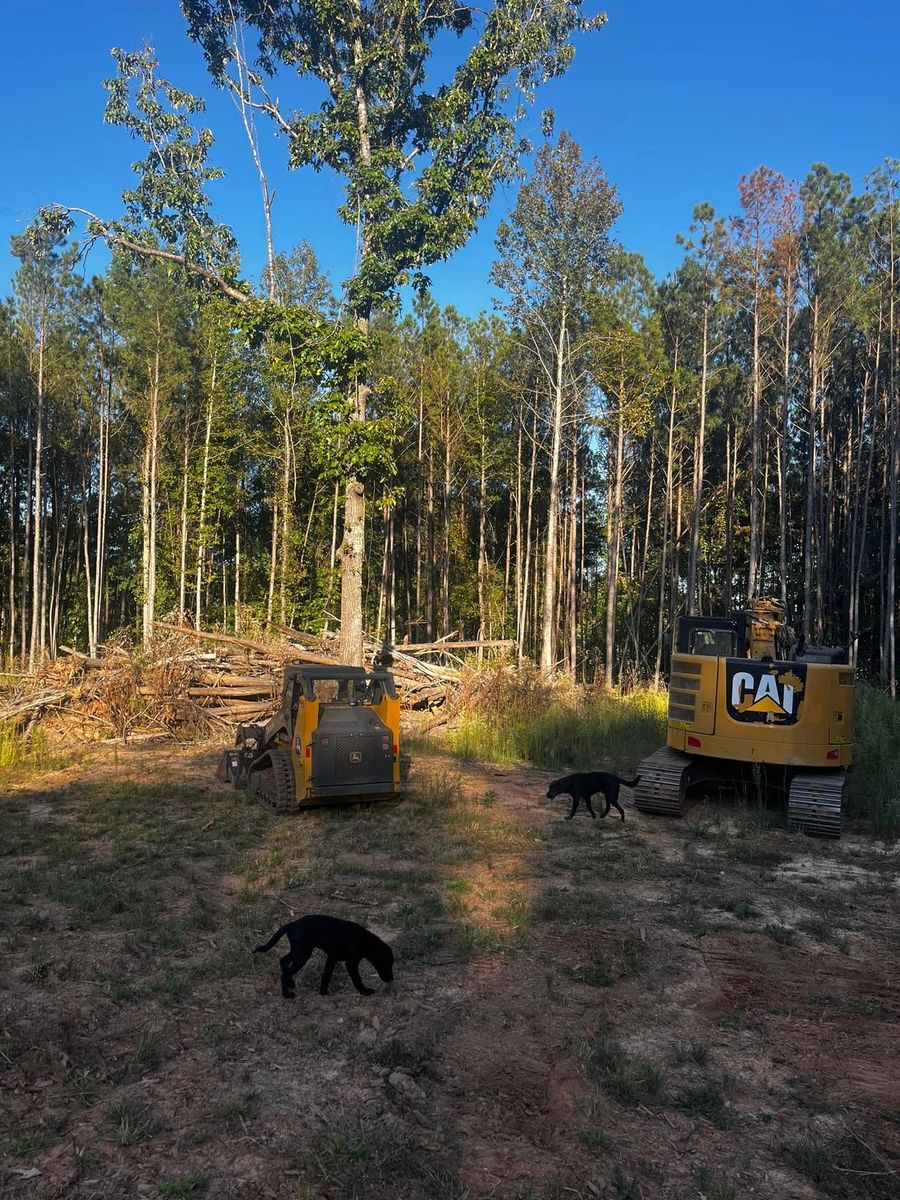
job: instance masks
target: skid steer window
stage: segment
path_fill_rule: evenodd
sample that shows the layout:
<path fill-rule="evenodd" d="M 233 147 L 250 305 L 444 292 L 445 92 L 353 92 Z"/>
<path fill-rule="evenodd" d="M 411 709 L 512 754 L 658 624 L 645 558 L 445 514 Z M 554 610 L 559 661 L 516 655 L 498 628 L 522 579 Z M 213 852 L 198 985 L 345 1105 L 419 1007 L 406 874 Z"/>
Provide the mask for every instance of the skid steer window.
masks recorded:
<path fill-rule="evenodd" d="M 736 657 L 735 636 L 730 630 L 708 629 L 695 629 L 691 631 L 689 652 L 696 655 L 720 657 Z"/>
<path fill-rule="evenodd" d="M 335 679 L 317 679 L 312 682 L 313 696 L 320 704 L 327 705 L 338 703 L 347 703 L 346 698 L 340 696 L 340 688 L 346 687 L 347 681 L 339 681 Z"/>
<path fill-rule="evenodd" d="M 326 679 L 315 679 L 312 684 L 314 698 L 322 705 L 343 706 L 355 706 L 379 703 L 383 697 L 383 685 L 379 682 L 360 679 Z"/>

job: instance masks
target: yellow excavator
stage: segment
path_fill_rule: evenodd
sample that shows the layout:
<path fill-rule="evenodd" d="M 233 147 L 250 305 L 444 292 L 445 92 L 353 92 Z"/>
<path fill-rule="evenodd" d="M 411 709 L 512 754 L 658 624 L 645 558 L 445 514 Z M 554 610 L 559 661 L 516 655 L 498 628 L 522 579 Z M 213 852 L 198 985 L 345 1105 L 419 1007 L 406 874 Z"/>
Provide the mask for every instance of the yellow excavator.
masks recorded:
<path fill-rule="evenodd" d="M 680 816 L 699 793 L 720 787 L 753 783 L 766 795 L 786 795 L 788 829 L 828 838 L 840 838 L 849 767 L 853 760 L 855 674 L 842 647 L 808 645 L 786 624 L 783 605 L 775 599 L 756 599 L 748 611 L 733 612 L 727 617 L 682 617 L 677 623 L 673 648 L 668 709 L 667 744 L 640 764 L 634 804 L 642 812 Z"/>

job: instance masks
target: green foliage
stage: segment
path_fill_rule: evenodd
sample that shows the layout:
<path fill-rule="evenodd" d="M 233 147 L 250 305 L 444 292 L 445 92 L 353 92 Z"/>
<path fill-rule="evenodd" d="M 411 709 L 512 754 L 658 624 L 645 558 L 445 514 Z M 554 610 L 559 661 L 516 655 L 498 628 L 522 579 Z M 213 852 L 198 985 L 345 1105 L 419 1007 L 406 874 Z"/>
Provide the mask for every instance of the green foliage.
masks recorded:
<path fill-rule="evenodd" d="M 900 834 L 900 705 L 881 691 L 862 682 L 856 690 L 855 745 L 855 762 L 850 774 L 851 786 L 849 815 L 871 822 L 874 831 L 883 836 L 895 838 Z"/>
<path fill-rule="evenodd" d="M 182 0 L 190 36 L 201 44 L 213 79 L 221 85 L 242 88 L 233 71 L 238 52 L 232 35 L 235 21 L 246 23 L 257 52 L 250 69 L 266 110 L 288 136 L 291 167 L 330 168 L 346 180 L 346 196 L 339 215 L 348 223 L 360 226 L 361 255 L 357 271 L 346 287 L 351 309 L 364 313 L 391 297 L 397 285 L 410 281 L 423 285 L 423 267 L 449 256 L 468 239 L 498 186 L 514 177 L 525 144 L 517 138 L 513 93 L 528 104 L 541 84 L 562 74 L 573 58 L 572 34 L 600 27 L 606 17 L 583 17 L 580 0 L 553 0 L 536 7 L 522 0 L 490 6 L 477 23 L 470 8 L 390 0 L 373 10 L 356 3 L 343 6 L 313 2 L 299 7 L 283 2 L 262 6 L 248 0 Z M 328 95 L 317 110 L 283 116 L 262 82 L 277 76 L 282 68 L 322 82 Z M 446 82 L 434 84 L 431 57 L 435 42 L 446 35 L 465 40 L 466 51 Z"/>
<path fill-rule="evenodd" d="M 623 695 L 612 693 L 583 694 L 561 691 L 551 698 L 533 685 L 537 681 L 527 676 L 508 680 L 501 697 L 489 690 L 480 703 L 461 718 L 448 739 L 452 749 L 463 757 L 500 762 L 529 761 L 548 768 L 563 770 L 588 769 L 612 762 L 627 771 L 665 740 L 666 695 L 653 689 L 637 689 Z"/>
<path fill-rule="evenodd" d="M 157 238 L 165 246 L 179 245 L 187 261 L 217 269 L 230 268 L 237 248 L 231 231 L 211 219 L 206 185 L 224 174 L 220 169 L 208 166 L 206 160 L 214 139 L 210 129 L 193 130 L 191 118 L 205 111 L 205 101 L 156 76 L 158 61 L 150 47 L 138 52 L 112 51 L 118 74 L 105 82 L 108 97 L 104 117 L 108 123 L 124 127 L 135 140 L 145 143 L 151 151 L 145 161 L 132 165 L 139 183 L 122 194 L 126 210 L 126 230 Z"/>
<path fill-rule="evenodd" d="M 25 736 L 15 724 L 0 722 L 0 773 L 6 776 L 14 774 L 45 771 L 61 764 L 66 760 L 62 755 L 51 747 L 45 735 L 39 729 Z"/>

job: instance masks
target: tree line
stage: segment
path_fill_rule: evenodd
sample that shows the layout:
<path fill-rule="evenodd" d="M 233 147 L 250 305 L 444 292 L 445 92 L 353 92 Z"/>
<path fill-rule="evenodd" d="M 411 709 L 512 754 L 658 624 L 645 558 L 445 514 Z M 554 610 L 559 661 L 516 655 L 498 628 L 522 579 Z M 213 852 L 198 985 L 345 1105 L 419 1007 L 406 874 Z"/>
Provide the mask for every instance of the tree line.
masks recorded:
<path fill-rule="evenodd" d="M 500 183 L 523 179 L 521 123 L 541 86 L 571 66 L 576 40 L 603 26 L 574 0 L 499 0 L 485 7 L 400 0 L 332 6 L 224 0 L 182 0 L 189 36 L 202 48 L 213 84 L 234 97 L 259 183 L 269 256 L 256 287 L 241 278 L 238 240 L 212 215 L 213 133 L 199 124 L 204 101 L 160 77 L 154 51 L 116 52 L 105 115 L 144 148 L 119 216 L 51 205 L 12 244 L 20 265 L 0 317 L 5 586 L 0 615 L 4 653 L 32 667 L 64 641 L 94 650 L 120 628 L 148 643 L 160 612 L 208 625 L 338 625 L 346 661 L 361 661 L 364 628 L 383 640 L 512 637 L 519 656 L 581 679 L 661 678 L 679 612 L 725 612 L 760 593 L 778 594 L 809 641 L 846 641 L 853 659 L 896 691 L 897 460 L 897 162 L 885 161 L 856 194 L 848 177 L 817 163 L 799 185 L 762 166 L 740 180 L 734 214 L 699 204 L 682 234 L 683 262 L 662 282 L 615 237 L 621 207 L 614 182 L 542 113 L 543 143 L 498 234 L 491 274 L 498 307 L 474 319 L 437 304 L 425 271 L 467 241 Z M 275 128 L 292 167 L 332 171 L 345 185 L 339 215 L 356 233 L 355 273 L 334 290 L 307 243 L 275 252 L 261 122 Z M 274 96 L 276 83 L 312 79 L 326 98 L 315 108 L 288 111 Z M 89 283 L 80 272 L 80 250 L 100 239 L 112 251 L 109 269 Z M 443 43 L 444 81 L 432 80 L 434 40 Z M 404 314 L 396 297 L 406 283 L 417 297 Z"/>
<path fill-rule="evenodd" d="M 683 263 L 661 283 L 613 237 L 620 208 L 615 187 L 569 136 L 545 145 L 498 235 L 493 277 L 503 305 L 498 312 L 467 318 L 423 292 L 405 316 L 385 308 L 372 315 L 369 414 L 378 435 L 368 446 L 363 612 L 366 629 L 386 641 L 512 637 L 520 655 L 581 678 L 661 677 L 674 618 L 681 612 L 725 612 L 761 592 L 779 595 L 810 640 L 846 643 L 866 671 L 896 685 L 897 423 L 897 163 L 885 163 L 856 195 L 848 178 L 817 164 L 799 187 L 763 167 L 739 181 L 737 212 L 726 218 L 701 203 L 683 236 Z M 5 589 L 0 615 L 6 655 L 31 665 L 67 642 L 90 651 L 123 626 L 147 641 L 159 614 L 177 612 L 201 626 L 334 626 L 338 618 L 338 550 L 346 500 L 342 441 L 347 421 L 305 363 L 295 361 L 289 331 L 254 341 L 225 297 L 198 290 L 167 264 L 115 252 L 107 272 L 87 282 L 77 271 L 77 247 L 19 237 L 13 294 L 0 311 Z M 328 322 L 341 322 L 339 303 L 307 244 L 276 258 L 265 286 Z"/>

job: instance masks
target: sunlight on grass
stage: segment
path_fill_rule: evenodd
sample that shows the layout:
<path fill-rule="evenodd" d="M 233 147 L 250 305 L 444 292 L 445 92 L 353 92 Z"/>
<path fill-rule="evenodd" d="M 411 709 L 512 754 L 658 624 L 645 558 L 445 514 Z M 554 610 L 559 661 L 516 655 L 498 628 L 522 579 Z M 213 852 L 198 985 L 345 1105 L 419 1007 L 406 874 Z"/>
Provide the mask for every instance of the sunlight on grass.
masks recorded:
<path fill-rule="evenodd" d="M 665 741 L 666 693 L 650 688 L 637 689 L 624 695 L 613 693 L 584 694 L 572 690 L 548 695 L 545 690 L 532 689 L 526 676 L 517 683 L 510 676 L 499 699 L 492 689 L 462 716 L 447 740 L 454 752 L 465 758 L 504 763 L 527 762 L 553 769 L 581 769 L 608 764 L 629 770 L 642 758 L 660 746 Z"/>
<path fill-rule="evenodd" d="M 36 730 L 29 735 L 23 735 L 16 726 L 8 723 L 0 723 L 0 780 L 5 782 L 19 774 L 28 774 L 51 770 L 66 763 L 70 758 L 51 748 L 44 734 Z"/>

